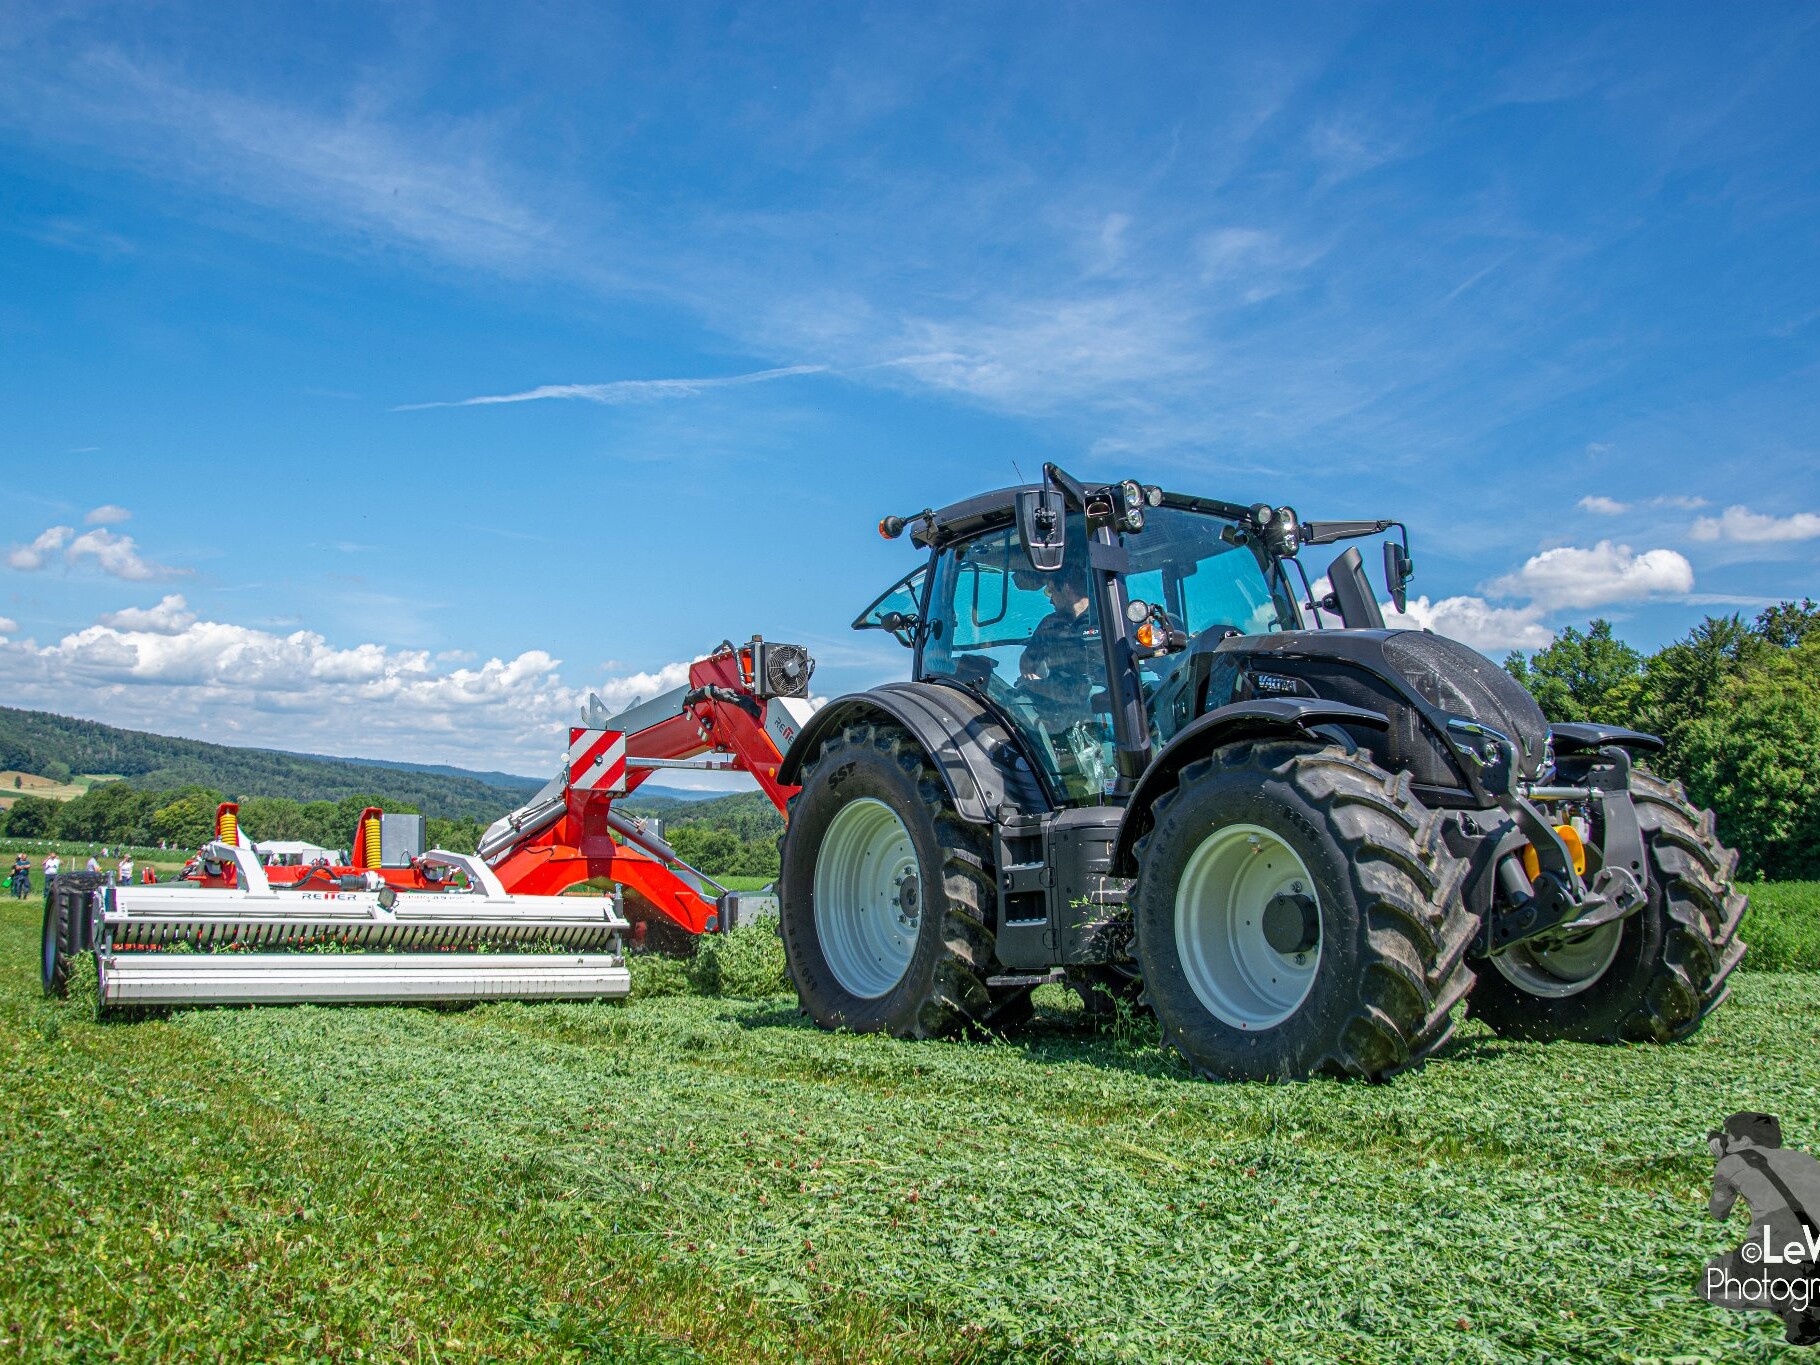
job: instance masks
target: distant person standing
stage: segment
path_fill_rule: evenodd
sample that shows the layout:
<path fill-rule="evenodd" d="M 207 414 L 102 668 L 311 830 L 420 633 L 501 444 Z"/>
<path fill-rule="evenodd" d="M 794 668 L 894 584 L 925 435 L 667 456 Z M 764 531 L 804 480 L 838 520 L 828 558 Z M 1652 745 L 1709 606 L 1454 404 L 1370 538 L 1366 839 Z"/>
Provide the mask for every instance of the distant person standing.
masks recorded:
<path fill-rule="evenodd" d="M 13 896 L 17 899 L 23 899 L 30 894 L 30 874 L 31 870 L 29 858 L 23 853 L 19 853 L 16 858 L 11 870 L 10 883 Z"/>
<path fill-rule="evenodd" d="M 92 853 L 87 860 L 85 870 L 90 873 L 97 873 L 100 869 L 97 859 Z"/>
<path fill-rule="evenodd" d="M 116 880 L 118 885 L 126 885 L 132 883 L 134 872 L 134 862 L 130 855 L 123 854 L 118 863 Z"/>
<path fill-rule="evenodd" d="M 46 881 L 60 873 L 61 865 L 60 858 L 57 853 L 53 851 L 44 858 L 42 865 L 42 874 Z"/>

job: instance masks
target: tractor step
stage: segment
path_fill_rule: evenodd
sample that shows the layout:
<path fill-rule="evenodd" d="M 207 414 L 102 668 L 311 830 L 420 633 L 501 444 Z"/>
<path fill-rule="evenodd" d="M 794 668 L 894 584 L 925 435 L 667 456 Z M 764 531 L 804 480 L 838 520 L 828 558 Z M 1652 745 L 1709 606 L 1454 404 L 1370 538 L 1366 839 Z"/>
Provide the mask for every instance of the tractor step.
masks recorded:
<path fill-rule="evenodd" d="M 1063 983 L 1066 979 L 1066 974 L 1063 969 L 1058 968 L 1043 972 L 1014 973 L 989 976 L 986 981 L 987 987 L 1007 987 L 1034 986 Z"/>

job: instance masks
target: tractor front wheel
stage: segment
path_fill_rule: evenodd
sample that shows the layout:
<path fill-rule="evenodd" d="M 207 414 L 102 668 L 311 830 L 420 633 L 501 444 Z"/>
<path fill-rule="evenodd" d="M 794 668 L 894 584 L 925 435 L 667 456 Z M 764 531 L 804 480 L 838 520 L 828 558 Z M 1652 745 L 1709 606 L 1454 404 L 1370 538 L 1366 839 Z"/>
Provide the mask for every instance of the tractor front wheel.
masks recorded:
<path fill-rule="evenodd" d="M 1394 776 L 1341 748 L 1284 738 L 1231 745 L 1183 769 L 1180 786 L 1157 802 L 1154 826 L 1138 846 L 1139 873 L 1134 895 L 1137 948 L 1147 1000 L 1159 1017 L 1165 1042 L 1199 1074 L 1237 1079 L 1290 1079 L 1325 1073 L 1378 1079 L 1421 1059 L 1451 1035 L 1453 1010 L 1474 980 L 1462 960 L 1478 923 L 1460 895 L 1464 866 L 1442 842 L 1441 821 L 1413 796 L 1407 775 Z"/>
<path fill-rule="evenodd" d="M 1028 987 L 994 991 L 985 983 L 996 961 L 988 908 L 997 902 L 987 838 L 954 814 L 937 773 L 913 737 L 891 725 L 849 725 L 824 746 L 792 800 L 781 846 L 780 925 L 788 967 L 804 1010 L 821 1026 L 925 1038 L 1014 1022 L 1027 1003 Z"/>
<path fill-rule="evenodd" d="M 1728 994 L 1727 979 L 1745 950 L 1737 936 L 1747 899 L 1732 884 L 1738 856 L 1719 842 L 1713 816 L 1691 805 L 1679 784 L 1634 771 L 1630 787 L 1643 837 L 1649 883 L 1646 903 L 1628 918 L 1541 946 L 1518 943 L 1480 967 L 1472 1012 L 1501 1035 L 1522 1039 L 1594 1042 L 1671 1041 L 1691 1035 Z"/>

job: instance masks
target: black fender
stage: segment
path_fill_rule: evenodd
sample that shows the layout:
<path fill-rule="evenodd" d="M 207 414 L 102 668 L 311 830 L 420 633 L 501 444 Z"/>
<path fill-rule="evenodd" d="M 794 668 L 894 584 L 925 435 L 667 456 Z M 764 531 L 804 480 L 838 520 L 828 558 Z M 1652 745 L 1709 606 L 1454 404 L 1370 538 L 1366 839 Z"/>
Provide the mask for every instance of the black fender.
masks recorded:
<path fill-rule="evenodd" d="M 958 687 L 926 682 L 902 682 L 836 698 L 820 708 L 791 744 L 777 773 L 778 782 L 796 787 L 828 737 L 850 723 L 892 723 L 907 731 L 922 745 L 941 777 L 958 816 L 969 823 L 992 825 L 1002 807 L 1019 814 L 1046 811 L 1052 808 L 1033 765 L 1009 726 L 977 696 Z"/>
<path fill-rule="evenodd" d="M 1586 751 L 1610 746 L 1634 750 L 1657 751 L 1664 749 L 1664 742 L 1660 737 L 1626 728 L 1595 723 L 1558 723 L 1550 725 L 1550 733 L 1556 755 Z"/>
<path fill-rule="evenodd" d="M 1111 872 L 1116 876 L 1136 876 L 1135 844 L 1151 826 L 1151 809 L 1157 799 L 1177 785 L 1181 770 L 1219 747 L 1239 740 L 1270 736 L 1323 739 L 1351 743 L 1344 731 L 1321 733 L 1328 726 L 1358 726 L 1386 730 L 1390 722 L 1384 714 L 1354 705 L 1317 698 L 1282 697 L 1255 699 L 1228 704 L 1202 715 L 1180 731 L 1151 763 L 1130 798 L 1113 847 Z"/>

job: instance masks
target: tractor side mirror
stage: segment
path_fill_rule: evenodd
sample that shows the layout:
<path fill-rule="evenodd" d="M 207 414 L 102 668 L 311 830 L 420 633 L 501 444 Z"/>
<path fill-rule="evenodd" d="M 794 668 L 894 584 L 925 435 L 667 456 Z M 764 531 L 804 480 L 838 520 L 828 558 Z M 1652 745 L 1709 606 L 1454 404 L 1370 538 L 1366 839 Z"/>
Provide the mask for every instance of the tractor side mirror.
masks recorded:
<path fill-rule="evenodd" d="M 1031 568 L 1046 573 L 1059 571 L 1063 567 L 1066 523 L 1062 494 L 1056 489 L 1044 487 L 1024 490 L 1017 495 L 1017 521 L 1019 537 Z"/>
<path fill-rule="evenodd" d="M 1394 541 L 1386 541 L 1383 546 L 1383 554 L 1385 578 L 1390 597 L 1398 612 L 1402 613 L 1407 611 L 1407 585 L 1413 577 L 1413 563 L 1405 547 Z"/>
<path fill-rule="evenodd" d="M 1358 547 L 1349 548 L 1332 562 L 1328 570 L 1331 591 L 1321 605 L 1339 615 L 1346 629 L 1378 629 L 1384 626 L 1383 616 L 1363 567 Z"/>

